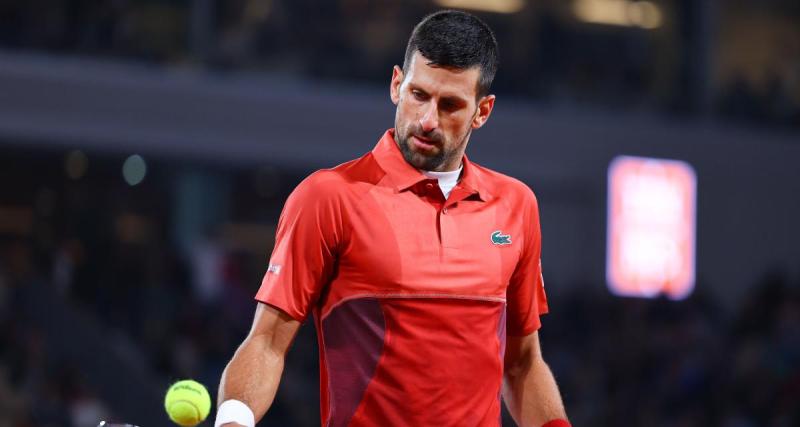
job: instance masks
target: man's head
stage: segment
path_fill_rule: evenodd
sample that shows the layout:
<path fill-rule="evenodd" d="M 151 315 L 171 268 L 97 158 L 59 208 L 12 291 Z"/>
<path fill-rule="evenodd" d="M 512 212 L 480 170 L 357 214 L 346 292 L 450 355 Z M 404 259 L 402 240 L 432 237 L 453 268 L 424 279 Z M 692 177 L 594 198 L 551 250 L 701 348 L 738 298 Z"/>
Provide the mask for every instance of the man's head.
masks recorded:
<path fill-rule="evenodd" d="M 497 68 L 497 44 L 491 29 L 475 16 L 459 11 L 441 11 L 425 17 L 415 28 L 407 46 L 403 68 L 394 67 L 390 89 L 392 101 L 397 105 L 395 121 L 395 138 L 406 160 L 412 165 L 422 170 L 445 171 L 458 169 L 472 129 L 480 128 L 489 117 L 496 98 L 488 93 Z"/>

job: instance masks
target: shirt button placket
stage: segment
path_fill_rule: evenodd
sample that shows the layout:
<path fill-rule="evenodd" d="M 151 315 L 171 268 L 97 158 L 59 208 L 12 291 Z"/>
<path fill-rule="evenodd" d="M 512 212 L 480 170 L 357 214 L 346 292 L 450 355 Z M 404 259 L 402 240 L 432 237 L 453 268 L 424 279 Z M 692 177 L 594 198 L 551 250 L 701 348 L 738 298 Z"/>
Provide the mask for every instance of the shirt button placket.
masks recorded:
<path fill-rule="evenodd" d="M 449 208 L 446 207 L 441 210 L 439 217 L 440 229 L 440 237 L 443 247 L 453 247 L 454 241 L 456 237 L 456 227 L 453 216 L 448 214 Z"/>

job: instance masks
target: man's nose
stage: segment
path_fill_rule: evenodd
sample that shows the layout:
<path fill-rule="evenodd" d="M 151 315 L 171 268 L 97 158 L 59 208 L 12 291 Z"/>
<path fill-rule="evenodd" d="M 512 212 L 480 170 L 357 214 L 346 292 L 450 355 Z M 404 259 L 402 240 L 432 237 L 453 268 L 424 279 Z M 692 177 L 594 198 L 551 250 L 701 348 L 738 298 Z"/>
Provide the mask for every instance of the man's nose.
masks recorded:
<path fill-rule="evenodd" d="M 429 132 L 435 130 L 438 126 L 438 109 L 434 103 L 430 103 L 425 111 L 419 121 L 423 132 Z"/>

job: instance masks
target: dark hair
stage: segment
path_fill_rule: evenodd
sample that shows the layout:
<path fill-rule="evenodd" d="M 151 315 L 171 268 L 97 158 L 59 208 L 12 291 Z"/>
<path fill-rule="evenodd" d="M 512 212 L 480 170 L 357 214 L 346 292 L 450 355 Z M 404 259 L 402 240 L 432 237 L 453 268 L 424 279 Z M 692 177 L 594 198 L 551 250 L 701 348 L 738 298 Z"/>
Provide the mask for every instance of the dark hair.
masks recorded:
<path fill-rule="evenodd" d="M 477 87 L 477 96 L 481 97 L 488 94 L 498 67 L 498 51 L 497 42 L 491 29 L 481 20 L 475 16 L 464 12 L 452 10 L 443 10 L 426 16 L 413 30 L 406 49 L 403 68 L 404 72 L 408 71 L 413 56 L 416 51 L 429 60 L 428 64 L 447 68 L 466 69 L 478 66 L 480 70 L 480 75 Z"/>

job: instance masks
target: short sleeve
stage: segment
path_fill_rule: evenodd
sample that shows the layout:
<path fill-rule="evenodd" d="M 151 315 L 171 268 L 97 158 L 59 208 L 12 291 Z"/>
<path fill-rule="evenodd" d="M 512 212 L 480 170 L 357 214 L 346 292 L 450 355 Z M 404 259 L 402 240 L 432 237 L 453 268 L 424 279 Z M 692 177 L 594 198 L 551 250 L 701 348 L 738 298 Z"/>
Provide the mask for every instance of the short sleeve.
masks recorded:
<path fill-rule="evenodd" d="M 292 193 L 287 200 L 280 217 L 276 233 L 275 245 L 267 269 L 255 299 L 280 309 L 296 320 L 303 321 L 317 302 L 324 287 L 330 280 L 336 260 L 336 253 L 341 237 L 341 219 L 339 205 L 331 180 L 317 172 L 302 182 Z"/>
<path fill-rule="evenodd" d="M 507 292 L 507 334 L 514 336 L 525 336 L 539 329 L 541 325 L 539 317 L 548 312 L 547 300 L 544 288 L 541 265 L 541 239 L 538 204 L 532 192 L 528 189 L 524 212 L 525 229 L 524 244 L 519 261 L 512 276 Z"/>

